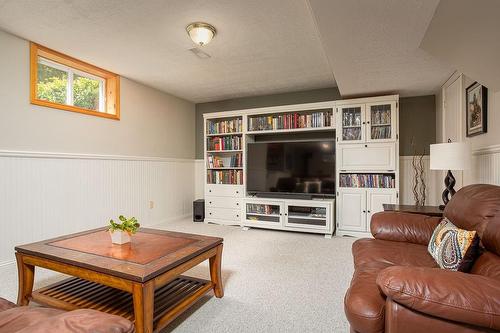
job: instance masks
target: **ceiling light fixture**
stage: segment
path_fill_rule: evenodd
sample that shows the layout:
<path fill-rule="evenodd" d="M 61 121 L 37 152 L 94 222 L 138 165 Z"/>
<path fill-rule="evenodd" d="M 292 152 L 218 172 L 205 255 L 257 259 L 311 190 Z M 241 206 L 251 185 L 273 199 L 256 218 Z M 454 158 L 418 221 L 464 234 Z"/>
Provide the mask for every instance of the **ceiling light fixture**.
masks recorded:
<path fill-rule="evenodd" d="M 209 43 L 213 39 L 216 34 L 216 28 L 211 25 L 207 23 L 201 22 L 190 23 L 186 28 L 186 31 L 194 43 L 203 46 Z"/>

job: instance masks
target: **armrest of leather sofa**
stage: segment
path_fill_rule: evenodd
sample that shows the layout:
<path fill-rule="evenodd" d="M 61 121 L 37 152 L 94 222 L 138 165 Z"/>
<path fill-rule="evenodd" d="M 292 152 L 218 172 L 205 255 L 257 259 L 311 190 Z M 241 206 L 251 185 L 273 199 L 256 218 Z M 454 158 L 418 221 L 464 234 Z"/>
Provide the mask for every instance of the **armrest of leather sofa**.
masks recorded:
<path fill-rule="evenodd" d="M 496 280 L 480 275 L 444 270 L 437 268 L 394 266 L 385 269 L 378 274 L 377 283 L 381 291 L 390 299 L 413 310 L 444 319 L 488 328 L 496 330 L 500 330 L 500 283 Z"/>
<path fill-rule="evenodd" d="M 373 215 L 371 221 L 370 226 L 372 235 L 377 239 L 403 242 L 407 242 L 424 245 L 428 245 L 433 232 L 435 228 L 439 223 L 441 219 L 440 217 L 432 217 L 424 215 L 398 212 L 380 212 Z"/>

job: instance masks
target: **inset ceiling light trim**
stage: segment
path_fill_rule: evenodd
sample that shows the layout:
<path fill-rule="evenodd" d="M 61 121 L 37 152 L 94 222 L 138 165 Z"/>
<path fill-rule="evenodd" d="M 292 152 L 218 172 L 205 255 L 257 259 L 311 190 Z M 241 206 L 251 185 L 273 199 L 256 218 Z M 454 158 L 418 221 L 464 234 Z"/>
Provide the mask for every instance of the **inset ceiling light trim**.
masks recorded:
<path fill-rule="evenodd" d="M 186 28 L 186 30 L 193 42 L 201 46 L 208 44 L 215 36 L 217 32 L 214 26 L 207 23 L 201 22 L 195 22 L 190 24 Z"/>

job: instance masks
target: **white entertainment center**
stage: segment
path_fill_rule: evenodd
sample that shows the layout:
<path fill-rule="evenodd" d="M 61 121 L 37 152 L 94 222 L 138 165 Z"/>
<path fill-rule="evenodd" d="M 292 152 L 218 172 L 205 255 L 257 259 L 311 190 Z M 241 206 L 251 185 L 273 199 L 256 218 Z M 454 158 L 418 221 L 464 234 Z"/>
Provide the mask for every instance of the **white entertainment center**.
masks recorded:
<path fill-rule="evenodd" d="M 250 109 L 210 113 L 204 114 L 205 204 L 205 222 L 230 225 L 238 225 L 244 228 L 254 227 L 324 234 L 327 238 L 333 235 L 368 236 L 372 214 L 382 210 L 383 203 L 399 203 L 399 122 L 398 117 L 399 95 L 385 96 Z M 335 198 L 325 197 L 302 199 L 287 195 L 280 197 L 279 192 L 271 197 L 261 197 L 247 191 L 247 151 L 249 143 L 268 140 L 285 134 L 288 141 L 298 141 L 317 136 L 331 141 L 335 146 Z"/>

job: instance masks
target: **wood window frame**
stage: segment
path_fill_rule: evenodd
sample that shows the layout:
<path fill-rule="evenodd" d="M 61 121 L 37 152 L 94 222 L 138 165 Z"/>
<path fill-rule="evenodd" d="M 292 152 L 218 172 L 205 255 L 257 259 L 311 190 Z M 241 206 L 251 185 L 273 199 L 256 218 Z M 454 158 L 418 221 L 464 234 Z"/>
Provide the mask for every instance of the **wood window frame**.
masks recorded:
<path fill-rule="evenodd" d="M 116 120 L 120 120 L 120 77 L 116 74 L 79 60 L 35 43 L 31 41 L 30 46 L 30 100 L 31 104 L 63 110 L 101 117 Z M 105 83 L 104 91 L 105 95 L 105 100 L 104 111 L 97 111 L 71 105 L 57 103 L 37 98 L 38 62 L 39 56 L 57 64 L 69 67 L 77 71 L 86 73 L 99 79 L 103 79 Z"/>

